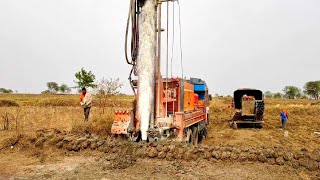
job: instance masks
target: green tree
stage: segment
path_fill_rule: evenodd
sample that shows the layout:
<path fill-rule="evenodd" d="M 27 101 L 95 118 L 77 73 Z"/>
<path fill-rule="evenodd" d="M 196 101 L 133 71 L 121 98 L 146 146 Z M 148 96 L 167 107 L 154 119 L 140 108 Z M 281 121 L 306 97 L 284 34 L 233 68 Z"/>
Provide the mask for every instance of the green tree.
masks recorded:
<path fill-rule="evenodd" d="M 316 99 L 317 101 L 320 97 L 320 81 L 311 81 L 307 82 L 304 86 L 304 93 L 312 98 Z"/>
<path fill-rule="evenodd" d="M 299 88 L 295 86 L 287 86 L 283 89 L 284 95 L 285 97 L 289 99 L 296 99 L 301 97 L 301 92 L 300 88 Z"/>
<path fill-rule="evenodd" d="M 281 99 L 285 96 L 281 93 L 279 92 L 274 94 L 273 93 L 273 98 L 276 99 Z"/>
<path fill-rule="evenodd" d="M 77 80 L 73 81 L 77 84 L 77 86 L 79 89 L 83 87 L 88 87 L 95 88 L 97 85 L 93 82 L 95 82 L 95 75 L 90 71 L 86 71 L 83 67 L 80 71 L 75 74 L 75 76 Z"/>
<path fill-rule="evenodd" d="M 58 83 L 54 82 L 48 82 L 47 85 L 47 87 L 50 93 L 57 93 L 59 91 L 59 87 Z"/>
<path fill-rule="evenodd" d="M 61 84 L 59 88 L 59 91 L 62 93 L 70 93 L 71 91 L 71 90 L 68 85 L 65 84 Z"/>
<path fill-rule="evenodd" d="M 41 94 L 48 94 L 52 93 L 48 90 L 44 90 L 46 91 L 42 91 Z"/>
<path fill-rule="evenodd" d="M 268 98 L 272 98 L 273 97 L 273 93 L 270 91 L 266 91 L 264 94 L 265 97 Z"/>
<path fill-rule="evenodd" d="M 13 93 L 13 90 L 4 88 L 0 88 L 0 93 Z"/>

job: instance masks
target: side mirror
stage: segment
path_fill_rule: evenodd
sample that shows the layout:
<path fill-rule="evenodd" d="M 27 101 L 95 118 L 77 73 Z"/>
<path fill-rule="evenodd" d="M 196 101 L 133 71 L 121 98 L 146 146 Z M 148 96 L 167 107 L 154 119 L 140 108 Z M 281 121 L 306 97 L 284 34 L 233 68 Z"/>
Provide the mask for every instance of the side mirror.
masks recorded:
<path fill-rule="evenodd" d="M 209 101 L 212 101 L 212 96 L 213 95 L 209 94 Z"/>

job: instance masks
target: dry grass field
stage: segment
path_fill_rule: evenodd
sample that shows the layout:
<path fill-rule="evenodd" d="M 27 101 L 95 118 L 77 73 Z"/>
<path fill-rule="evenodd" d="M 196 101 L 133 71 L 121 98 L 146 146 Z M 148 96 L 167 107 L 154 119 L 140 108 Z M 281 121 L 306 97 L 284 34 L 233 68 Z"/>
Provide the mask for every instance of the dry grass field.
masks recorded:
<path fill-rule="evenodd" d="M 143 179 L 147 178 L 158 179 L 153 173 L 164 173 L 165 169 L 171 171 L 176 175 L 167 177 L 183 179 L 282 179 L 281 177 L 288 179 L 316 179 L 320 177 L 319 171 L 310 171 L 289 166 L 275 166 L 271 163 L 265 164 L 260 163 L 220 161 L 198 161 L 188 163 L 180 160 L 177 165 L 175 161 L 151 160 L 145 159 L 132 161 L 127 159 L 125 153 L 121 153 L 121 159 L 126 158 L 125 162 L 130 164 L 124 168 L 103 168 L 106 162 L 113 162 L 113 160 L 103 160 L 105 150 L 93 151 L 87 150 L 76 153 L 57 149 L 49 144 L 38 147 L 37 143 L 39 139 L 35 140 L 31 138 L 30 142 L 36 141 L 35 144 L 26 143 L 30 137 L 42 138 L 40 131 L 46 129 L 53 129 L 64 132 L 68 137 L 68 134 L 93 134 L 104 138 L 112 144 L 113 140 L 109 138 L 111 125 L 113 120 L 113 111 L 117 109 L 126 109 L 131 108 L 133 97 L 129 96 L 112 97 L 104 106 L 99 106 L 99 101 L 95 99 L 89 122 L 84 123 L 82 109 L 79 105 L 78 95 L 40 95 L 0 94 L 0 155 L 1 163 L 0 178 L 25 177 L 29 179 L 57 179 L 66 178 L 85 179 L 98 179 L 104 177 L 111 177 L 111 179 L 120 179 L 118 174 L 123 175 L 122 179 Z M 289 152 L 319 152 L 320 158 L 320 137 L 315 135 L 314 131 L 320 131 L 320 101 L 308 100 L 282 100 L 266 99 L 265 123 L 262 129 L 246 127 L 235 130 L 230 128 L 228 124 L 232 113 L 230 108 L 231 98 L 214 98 L 210 106 L 210 124 L 208 137 L 201 143 L 200 147 L 212 147 L 220 146 L 263 149 L 272 148 L 279 148 Z M 280 129 L 280 111 L 284 108 L 288 109 L 289 119 L 286 131 Z M 9 130 L 4 130 L 5 118 L 9 120 Z M 162 169 L 152 165 L 166 163 L 166 168 Z M 195 169 L 198 173 L 188 173 L 188 167 Z M 139 176 L 135 173 L 128 176 L 130 169 L 135 169 Z M 228 167 L 233 167 L 234 171 L 230 172 Z M 11 148 L 7 146 L 8 142 L 12 144 Z M 120 148 L 115 150 L 120 152 L 124 150 Z M 87 176 L 89 172 L 93 176 Z M 115 148 L 114 144 L 109 146 Z M 253 167 L 257 171 L 252 171 Z"/>
<path fill-rule="evenodd" d="M 308 100 L 284 100 L 266 99 L 265 122 L 262 129 L 243 128 L 236 130 L 230 129 L 226 121 L 231 118 L 231 109 L 228 107 L 231 103 L 231 99 L 222 98 L 220 99 L 214 99 L 211 105 L 211 123 L 209 137 L 206 141 L 206 143 L 216 143 L 237 144 L 242 145 L 246 144 L 252 146 L 280 146 L 285 148 L 298 150 L 304 148 L 312 150 L 320 147 L 320 138 L 313 133 L 320 130 L 320 101 Z M 288 112 L 289 118 L 286 130 L 280 129 L 280 111 L 285 108 Z M 284 136 L 286 134 L 289 136 Z"/>
<path fill-rule="evenodd" d="M 4 117 L 8 113 L 10 128 L 12 130 L 17 130 L 22 133 L 31 133 L 41 129 L 57 129 L 69 132 L 81 130 L 84 128 L 90 128 L 86 131 L 103 135 L 107 135 L 110 131 L 111 124 L 113 119 L 113 113 L 115 109 L 122 109 L 129 108 L 133 97 L 127 96 L 112 97 L 104 106 L 99 106 L 97 101 L 91 112 L 91 120 L 88 124 L 83 122 L 83 110 L 79 103 L 79 99 L 78 95 L 26 95 L 8 94 L 6 95 L 0 95 L 0 115 L 2 116 L 1 120 L 0 129 L 3 127 L 4 121 L 3 115 Z"/>

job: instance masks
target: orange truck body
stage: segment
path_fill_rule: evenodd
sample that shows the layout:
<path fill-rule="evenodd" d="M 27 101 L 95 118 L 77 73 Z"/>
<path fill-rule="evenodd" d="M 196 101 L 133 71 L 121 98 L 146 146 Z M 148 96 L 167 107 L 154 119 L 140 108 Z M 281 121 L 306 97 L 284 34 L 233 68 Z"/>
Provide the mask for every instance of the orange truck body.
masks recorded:
<path fill-rule="evenodd" d="M 209 124 L 209 98 L 208 89 L 206 83 L 200 79 L 192 78 L 188 80 L 177 78 L 164 79 L 162 78 L 160 83 L 160 92 L 158 92 L 158 88 L 156 86 L 155 98 L 154 127 L 149 130 L 150 138 L 154 140 L 174 139 L 178 141 L 191 141 L 190 133 L 196 133 L 200 136 L 206 136 L 207 128 Z M 114 121 L 111 130 L 111 134 L 122 135 L 128 137 L 130 137 L 136 141 L 139 139 L 140 122 L 138 113 L 134 110 L 138 108 L 133 107 L 133 110 L 121 111 L 115 111 Z M 160 103 L 158 100 L 158 95 L 160 95 Z M 196 131 L 198 132 L 191 132 Z"/>

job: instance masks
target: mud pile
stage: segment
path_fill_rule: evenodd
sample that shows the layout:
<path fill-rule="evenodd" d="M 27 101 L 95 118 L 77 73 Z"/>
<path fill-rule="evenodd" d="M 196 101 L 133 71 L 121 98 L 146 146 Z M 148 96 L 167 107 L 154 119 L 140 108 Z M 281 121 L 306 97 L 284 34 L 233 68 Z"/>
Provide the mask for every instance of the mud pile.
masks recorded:
<path fill-rule="evenodd" d="M 12 148 L 11 145 L 16 146 L 28 144 L 34 148 L 44 149 L 52 146 L 58 149 L 73 152 L 88 151 L 97 151 L 102 152 L 106 155 L 98 161 L 105 162 L 112 161 L 112 166 L 108 165 L 107 168 L 122 169 L 135 164 L 137 158 L 147 158 L 164 159 L 170 161 L 197 161 L 206 160 L 216 162 L 222 161 L 239 162 L 258 162 L 281 166 L 286 165 L 296 168 L 305 168 L 310 171 L 320 171 L 320 148 L 311 152 L 306 149 L 302 149 L 298 152 L 291 152 L 278 147 L 241 147 L 221 145 L 216 145 L 208 146 L 204 145 L 194 146 L 184 143 L 171 142 L 157 143 L 135 143 L 117 140 L 108 139 L 92 135 L 83 135 L 69 134 L 55 130 L 45 131 L 38 131 L 36 137 L 26 137 L 22 140 L 8 140 L 6 144 L 0 149 Z M 7 143 L 11 142 L 15 144 Z"/>

